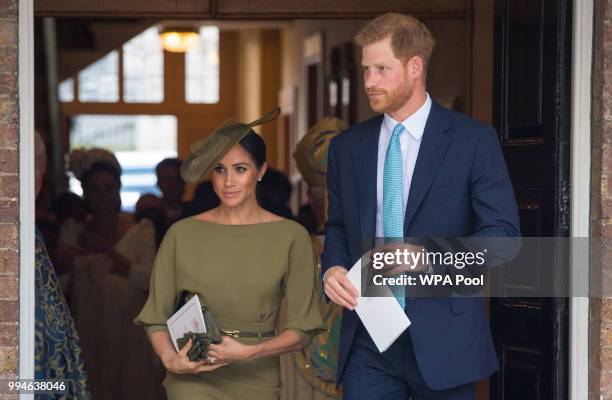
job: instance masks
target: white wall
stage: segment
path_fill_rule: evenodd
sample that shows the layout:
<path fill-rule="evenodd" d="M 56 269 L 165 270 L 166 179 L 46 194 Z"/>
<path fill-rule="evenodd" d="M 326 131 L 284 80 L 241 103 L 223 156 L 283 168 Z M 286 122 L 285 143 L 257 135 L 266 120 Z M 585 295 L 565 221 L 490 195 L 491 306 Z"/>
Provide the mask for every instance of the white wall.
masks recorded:
<path fill-rule="evenodd" d="M 360 27 L 364 24 L 365 20 L 298 20 L 294 21 L 286 28 L 282 32 L 282 89 L 288 92 L 293 85 L 298 86 L 298 98 L 296 114 L 297 120 L 297 138 L 303 136 L 307 130 L 306 97 L 306 82 L 303 49 L 304 40 L 309 36 L 319 32 L 323 32 L 323 55 L 328 58 L 332 48 L 343 43 L 352 41 L 353 37 Z M 357 101 L 357 119 L 360 121 L 374 115 L 369 108 L 365 94 L 361 89 L 363 85 L 360 67 L 360 52 L 355 46 L 354 61 L 357 68 L 356 75 L 359 81 L 358 86 L 359 90 L 354 95 L 353 101 Z M 330 74 L 329 61 L 326 61 L 325 77 Z"/>

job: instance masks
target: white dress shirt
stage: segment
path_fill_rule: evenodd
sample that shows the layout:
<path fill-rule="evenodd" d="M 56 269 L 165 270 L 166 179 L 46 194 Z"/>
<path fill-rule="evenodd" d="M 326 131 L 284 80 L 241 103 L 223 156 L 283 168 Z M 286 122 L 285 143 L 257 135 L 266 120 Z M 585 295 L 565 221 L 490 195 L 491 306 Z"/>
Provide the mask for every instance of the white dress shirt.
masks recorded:
<path fill-rule="evenodd" d="M 431 108 L 432 100 L 427 92 L 426 101 L 417 111 L 405 120 L 401 122 L 405 129 L 400 136 L 400 142 L 403 164 L 403 206 L 405 212 L 410 186 L 421 142 L 425 127 Z M 378 146 L 377 177 L 377 196 L 376 225 L 375 236 L 380 238 L 384 237 L 382 212 L 383 196 L 383 185 L 384 163 L 386 155 L 386 151 L 392 135 L 393 130 L 398 122 L 394 120 L 388 114 L 384 114 L 384 117 L 380 132 Z M 329 270 L 328 269 L 323 276 L 323 282 Z M 350 269 L 350 265 L 345 267 Z"/>
<path fill-rule="evenodd" d="M 432 102 L 428 93 L 426 99 L 422 106 L 414 113 L 405 120 L 401 122 L 405 129 L 400 136 L 400 142 L 403 164 L 403 208 L 405 212 L 410 187 L 421 142 L 425 127 L 431 108 Z M 396 121 L 385 113 L 379 136 L 378 149 L 377 176 L 377 186 L 376 237 L 384 237 L 383 218 L 383 184 L 384 166 L 387 148 L 391 138 L 394 127 L 400 122 Z"/>

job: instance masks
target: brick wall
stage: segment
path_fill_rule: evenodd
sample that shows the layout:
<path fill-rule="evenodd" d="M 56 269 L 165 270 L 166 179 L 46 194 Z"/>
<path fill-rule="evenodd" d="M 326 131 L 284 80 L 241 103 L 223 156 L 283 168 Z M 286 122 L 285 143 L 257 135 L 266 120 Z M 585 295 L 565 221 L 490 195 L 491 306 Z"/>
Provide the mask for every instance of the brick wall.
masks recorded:
<path fill-rule="evenodd" d="M 595 0 L 593 48 L 593 78 L 592 82 L 593 100 L 592 120 L 591 229 L 591 235 L 608 239 L 612 238 L 612 72 L 612 0 Z M 590 309 L 589 366 L 589 399 L 612 399 L 612 298 L 592 298 Z M 592 253 L 592 278 L 602 282 L 610 282 L 609 277 L 612 271 L 612 246 L 604 245 L 602 249 Z"/>
<path fill-rule="evenodd" d="M 19 235 L 18 204 L 19 187 L 18 164 L 18 127 L 19 123 L 17 66 L 18 40 L 17 0 L 0 0 L 0 377 L 13 377 L 17 376 L 18 360 L 18 323 L 19 319 L 18 280 L 18 239 Z M 0 394 L 0 398 L 10 398 L 6 396 Z"/>

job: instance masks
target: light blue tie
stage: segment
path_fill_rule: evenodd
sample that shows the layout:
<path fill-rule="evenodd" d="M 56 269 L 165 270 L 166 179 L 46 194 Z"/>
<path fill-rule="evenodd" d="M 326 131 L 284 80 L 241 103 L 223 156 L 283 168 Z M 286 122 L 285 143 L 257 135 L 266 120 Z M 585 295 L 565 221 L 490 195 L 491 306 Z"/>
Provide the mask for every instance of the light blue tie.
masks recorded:
<path fill-rule="evenodd" d="M 403 125 L 397 124 L 394 128 L 386 153 L 384 166 L 383 185 L 383 230 L 386 241 L 390 240 L 402 242 L 404 234 L 403 229 L 404 223 L 403 182 L 403 162 L 400 141 L 400 136 L 404 130 Z M 403 286 L 392 285 L 390 287 L 400 306 L 404 309 L 405 305 L 405 291 Z"/>

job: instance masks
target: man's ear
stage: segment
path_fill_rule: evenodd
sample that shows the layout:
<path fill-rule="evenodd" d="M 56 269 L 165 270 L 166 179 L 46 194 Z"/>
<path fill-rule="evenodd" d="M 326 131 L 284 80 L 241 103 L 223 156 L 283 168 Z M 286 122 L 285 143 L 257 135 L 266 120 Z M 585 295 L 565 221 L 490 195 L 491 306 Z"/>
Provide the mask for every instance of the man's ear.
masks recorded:
<path fill-rule="evenodd" d="M 423 76 L 424 72 L 424 64 L 423 59 L 419 56 L 414 56 L 408 61 L 407 65 L 407 69 L 411 77 L 415 78 L 419 78 Z"/>

